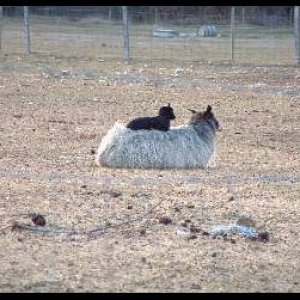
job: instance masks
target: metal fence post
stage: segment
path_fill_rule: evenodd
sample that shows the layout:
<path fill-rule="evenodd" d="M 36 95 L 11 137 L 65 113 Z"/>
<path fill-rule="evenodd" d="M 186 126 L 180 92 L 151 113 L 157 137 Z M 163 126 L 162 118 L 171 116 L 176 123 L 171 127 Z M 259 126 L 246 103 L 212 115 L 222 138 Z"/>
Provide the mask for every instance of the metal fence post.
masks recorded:
<path fill-rule="evenodd" d="M 244 26 L 245 22 L 245 8 L 242 8 L 242 23 Z"/>
<path fill-rule="evenodd" d="M 4 7 L 0 6 L 0 51 L 1 49 L 2 44 L 1 46 L 2 39 L 2 24 L 3 12 L 3 8 Z"/>
<path fill-rule="evenodd" d="M 122 10 L 123 24 L 123 28 L 124 42 L 124 46 L 125 58 L 128 59 L 130 58 L 129 37 L 129 26 L 128 13 L 127 6 L 122 6 Z"/>
<path fill-rule="evenodd" d="M 234 41 L 235 37 L 235 8 L 233 5 L 231 8 L 231 59 L 233 63 L 235 61 L 235 57 L 234 53 L 235 49 L 234 50 L 235 42 L 234 44 L 235 40 Z"/>
<path fill-rule="evenodd" d="M 294 29 L 295 45 L 296 57 L 296 61 L 297 65 L 300 65 L 300 15 L 299 17 L 300 12 L 300 8 L 299 6 L 295 6 L 294 9 Z"/>
<path fill-rule="evenodd" d="M 158 23 L 158 8 L 156 5 L 154 9 L 155 21 L 155 25 L 159 24 Z"/>
<path fill-rule="evenodd" d="M 24 45 L 26 54 L 30 54 L 30 35 L 29 18 L 29 10 L 28 6 L 24 6 Z"/>

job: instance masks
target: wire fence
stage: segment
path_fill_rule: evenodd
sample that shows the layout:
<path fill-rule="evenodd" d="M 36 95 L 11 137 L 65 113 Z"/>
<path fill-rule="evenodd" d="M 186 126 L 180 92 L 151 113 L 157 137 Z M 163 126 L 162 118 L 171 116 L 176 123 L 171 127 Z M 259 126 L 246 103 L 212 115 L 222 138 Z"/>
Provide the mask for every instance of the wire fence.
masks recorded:
<path fill-rule="evenodd" d="M 19 6 L 19 9 L 9 14 L 4 14 L 1 20 L 1 52 L 8 54 L 19 54 L 28 52 L 46 55 L 82 56 L 120 59 L 130 55 L 130 59 L 155 60 L 220 62 L 233 61 L 237 63 L 272 64 L 295 64 L 298 58 L 297 54 L 294 29 L 294 19 L 289 15 L 274 15 L 268 16 L 236 7 L 233 12 L 232 7 L 228 7 L 228 14 L 224 16 L 217 14 L 206 14 L 198 18 L 193 14 L 182 14 L 178 17 L 174 17 L 174 12 L 155 14 L 148 12 L 135 11 L 128 7 L 128 41 L 124 43 L 124 23 L 122 19 L 122 9 L 114 14 L 109 9 L 106 14 L 100 13 L 92 7 L 69 7 L 59 13 L 48 7 L 38 10 L 34 10 L 29 6 L 29 23 L 25 21 L 23 8 Z M 124 50 L 124 45 L 129 48 Z M 26 30 L 30 30 L 30 34 Z"/>

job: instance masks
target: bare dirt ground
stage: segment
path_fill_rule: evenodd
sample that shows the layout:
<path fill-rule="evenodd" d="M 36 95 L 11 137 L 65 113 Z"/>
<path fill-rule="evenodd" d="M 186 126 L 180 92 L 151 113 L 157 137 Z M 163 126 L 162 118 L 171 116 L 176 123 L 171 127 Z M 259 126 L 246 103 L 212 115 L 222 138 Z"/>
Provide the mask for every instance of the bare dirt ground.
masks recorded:
<path fill-rule="evenodd" d="M 37 212 L 43 214 L 47 220 L 46 228 L 74 231 L 80 234 L 38 233 L 7 228 L 0 231 L 1 240 L 0 259 L 0 292 L 300 292 L 299 198 L 300 192 L 300 70 L 291 66 L 261 66 L 220 64 L 156 62 L 104 60 L 98 61 L 77 57 L 45 56 L 33 53 L 30 58 L 17 55 L 1 55 L 0 92 L 0 199 L 1 228 L 15 221 L 30 225 L 29 213 Z M 154 115 L 161 105 L 169 102 L 173 105 L 177 119 L 173 122 L 174 126 L 188 122 L 190 114 L 187 108 L 203 110 L 210 103 L 222 126 L 222 131 L 218 132 L 216 166 L 206 171 L 201 169 L 175 171 L 108 169 L 95 166 L 95 151 L 106 132 L 117 121 L 127 121 L 136 116 Z M 269 232 L 271 239 L 267 242 L 252 241 L 241 237 L 225 239 L 202 234 L 215 225 L 231 223 L 241 216 L 251 217 L 258 227 Z M 172 224 L 159 224 L 159 218 L 164 215 L 172 218 Z M 107 224 L 108 228 L 93 235 L 84 233 Z M 181 234 L 185 230 L 190 230 L 192 225 L 201 230 L 190 235 Z"/>

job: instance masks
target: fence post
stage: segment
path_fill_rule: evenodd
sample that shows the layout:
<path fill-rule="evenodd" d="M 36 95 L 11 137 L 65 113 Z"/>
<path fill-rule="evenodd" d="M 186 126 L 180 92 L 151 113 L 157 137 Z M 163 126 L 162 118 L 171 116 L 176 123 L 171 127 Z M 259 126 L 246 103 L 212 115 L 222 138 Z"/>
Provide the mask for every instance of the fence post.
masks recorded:
<path fill-rule="evenodd" d="M 295 41 L 296 59 L 296 64 L 299 65 L 300 65 L 300 15 L 299 17 L 300 12 L 300 8 L 299 6 L 295 6 L 294 9 L 294 33 Z"/>
<path fill-rule="evenodd" d="M 127 6 L 122 6 L 122 10 L 123 24 L 123 30 L 124 42 L 124 46 L 125 58 L 128 59 L 130 58 L 129 37 L 129 24 Z"/>
<path fill-rule="evenodd" d="M 29 10 L 28 6 L 24 6 L 24 45 L 26 54 L 30 54 L 30 35 L 29 18 Z"/>
<path fill-rule="evenodd" d="M 235 51 L 234 47 L 235 45 L 234 41 L 235 43 L 235 8 L 233 5 L 231 8 L 231 59 L 233 63 L 235 59 L 234 51 Z"/>
<path fill-rule="evenodd" d="M 159 24 L 158 23 L 158 7 L 156 6 L 154 7 L 155 17 L 155 25 Z"/>
<path fill-rule="evenodd" d="M 242 23 L 244 26 L 245 22 L 245 7 L 243 7 L 242 10 Z"/>
<path fill-rule="evenodd" d="M 4 7 L 0 6 L 0 50 L 1 52 L 1 47 L 2 45 L 1 46 L 2 38 L 2 24 L 3 12 L 3 8 Z"/>

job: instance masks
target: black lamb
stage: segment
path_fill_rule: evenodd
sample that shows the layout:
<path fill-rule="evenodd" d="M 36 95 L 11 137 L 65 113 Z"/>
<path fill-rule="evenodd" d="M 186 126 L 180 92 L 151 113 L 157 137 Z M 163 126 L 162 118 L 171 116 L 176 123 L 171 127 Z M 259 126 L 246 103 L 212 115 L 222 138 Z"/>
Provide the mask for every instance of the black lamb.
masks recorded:
<path fill-rule="evenodd" d="M 162 106 L 159 110 L 159 115 L 154 117 L 141 117 L 134 119 L 128 123 L 126 127 L 133 130 L 143 130 L 141 129 L 150 130 L 155 130 L 168 131 L 170 128 L 170 121 L 175 119 L 176 117 L 174 114 L 173 109 L 170 105 L 170 103 L 166 106 Z"/>

